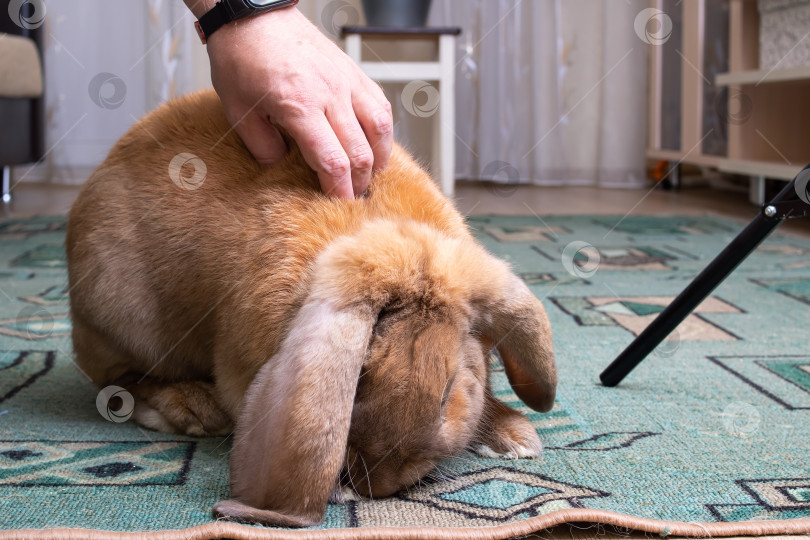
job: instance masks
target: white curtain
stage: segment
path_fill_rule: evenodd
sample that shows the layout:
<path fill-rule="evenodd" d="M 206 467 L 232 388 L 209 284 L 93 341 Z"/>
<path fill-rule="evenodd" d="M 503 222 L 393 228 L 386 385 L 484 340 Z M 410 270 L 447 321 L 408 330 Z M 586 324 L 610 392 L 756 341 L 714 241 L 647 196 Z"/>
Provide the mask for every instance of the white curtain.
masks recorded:
<path fill-rule="evenodd" d="M 648 4 L 643 0 L 434 0 L 429 24 L 436 26 L 460 26 L 464 30 L 459 40 L 457 76 L 457 164 L 457 178 L 533 183 L 541 185 L 595 185 L 615 187 L 636 187 L 644 183 L 647 53 L 649 46 L 636 35 L 633 25 L 635 16 Z"/>
<path fill-rule="evenodd" d="M 457 92 L 457 177 L 551 184 L 578 184 L 612 186 L 636 186 L 644 182 L 647 45 L 633 32 L 634 17 L 648 4 L 641 0 L 434 0 L 429 24 L 463 27 L 458 43 Z M 180 0 L 81 0 L 51 0 L 47 1 L 45 71 L 48 124 L 46 166 L 18 170 L 16 178 L 81 183 L 131 124 L 164 100 L 209 84 L 206 56 L 193 31 L 193 18 Z M 359 0 L 302 0 L 299 8 L 332 37 L 337 39 L 340 25 L 364 23 Z M 403 131 L 417 143 L 431 140 L 424 120 L 401 114 Z M 388 93 L 395 108 L 400 107 L 399 93 Z M 420 119 L 422 126 L 403 125 Z"/>
<path fill-rule="evenodd" d="M 194 57 L 206 54 L 193 29 L 193 17 L 180 0 L 133 1 L 129 0 L 48 0 L 46 4 L 44 65 L 46 120 L 46 156 L 40 165 L 15 167 L 14 181 L 50 181 L 62 183 L 81 183 L 104 158 L 112 145 L 135 121 L 167 99 L 193 90 L 199 83 L 194 71 L 201 71 Z"/>

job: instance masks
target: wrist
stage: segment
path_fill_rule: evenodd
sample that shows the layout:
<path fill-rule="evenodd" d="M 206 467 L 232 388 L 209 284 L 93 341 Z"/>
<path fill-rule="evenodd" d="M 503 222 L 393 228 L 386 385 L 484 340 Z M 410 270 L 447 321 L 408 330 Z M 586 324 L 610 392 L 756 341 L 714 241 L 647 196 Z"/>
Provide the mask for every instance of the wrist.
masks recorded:
<path fill-rule="evenodd" d="M 240 22 L 246 23 L 250 20 L 274 12 L 290 11 L 285 8 L 294 7 L 299 0 L 223 0 L 217 1 L 210 8 L 212 0 L 185 0 L 187 5 L 195 15 L 207 9 L 198 19 L 195 23 L 195 27 L 203 44 L 207 44 L 210 39 L 216 34 L 222 33 L 222 28 L 235 27 Z"/>
<path fill-rule="evenodd" d="M 256 14 L 224 25 L 206 40 L 209 52 L 213 49 L 242 48 L 256 45 L 255 40 L 261 40 L 263 35 L 271 34 L 289 36 L 291 32 L 295 33 L 294 28 L 300 28 L 301 19 L 308 23 L 308 19 L 294 6 L 285 6 L 284 8 Z"/>

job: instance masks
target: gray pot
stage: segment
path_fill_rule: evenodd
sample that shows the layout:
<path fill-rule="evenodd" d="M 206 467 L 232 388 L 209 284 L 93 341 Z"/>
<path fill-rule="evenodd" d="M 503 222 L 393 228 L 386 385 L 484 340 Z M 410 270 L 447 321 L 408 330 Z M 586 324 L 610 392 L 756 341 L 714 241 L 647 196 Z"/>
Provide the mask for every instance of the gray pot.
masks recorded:
<path fill-rule="evenodd" d="M 409 27 L 424 27 L 427 21 L 431 0 L 362 0 L 362 4 L 368 26 Z"/>

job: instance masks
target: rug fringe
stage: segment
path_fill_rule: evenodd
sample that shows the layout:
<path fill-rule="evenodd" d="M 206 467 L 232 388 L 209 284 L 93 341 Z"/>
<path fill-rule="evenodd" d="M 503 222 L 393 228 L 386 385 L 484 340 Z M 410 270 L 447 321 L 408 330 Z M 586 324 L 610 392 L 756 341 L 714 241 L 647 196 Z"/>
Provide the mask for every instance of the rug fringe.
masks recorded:
<path fill-rule="evenodd" d="M 680 536 L 700 538 L 738 536 L 792 535 L 810 533 L 810 518 L 772 521 L 724 522 L 718 523 L 674 522 L 640 518 L 608 511 L 584 509 L 565 509 L 534 517 L 519 522 L 487 527 L 453 528 L 431 527 L 375 527 L 371 528 L 307 530 L 270 529 L 219 521 L 186 529 L 149 532 L 116 532 L 74 528 L 0 530 L 0 540 L 95 540 L 100 539 L 127 540 L 210 540 L 220 538 L 239 540 L 322 540 L 326 538 L 338 540 L 499 540 L 531 534 L 563 523 L 589 523 L 609 525 L 660 535 L 661 537 Z"/>

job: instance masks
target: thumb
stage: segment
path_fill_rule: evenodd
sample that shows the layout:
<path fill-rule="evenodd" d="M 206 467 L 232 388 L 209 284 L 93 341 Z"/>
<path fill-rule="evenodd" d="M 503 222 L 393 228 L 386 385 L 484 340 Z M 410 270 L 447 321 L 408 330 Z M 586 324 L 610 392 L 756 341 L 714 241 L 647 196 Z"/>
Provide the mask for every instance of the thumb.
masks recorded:
<path fill-rule="evenodd" d="M 279 161 L 286 153 L 288 149 L 278 129 L 265 118 L 255 113 L 251 113 L 235 123 L 234 129 L 240 137 L 256 160 L 263 166 L 269 166 Z"/>

